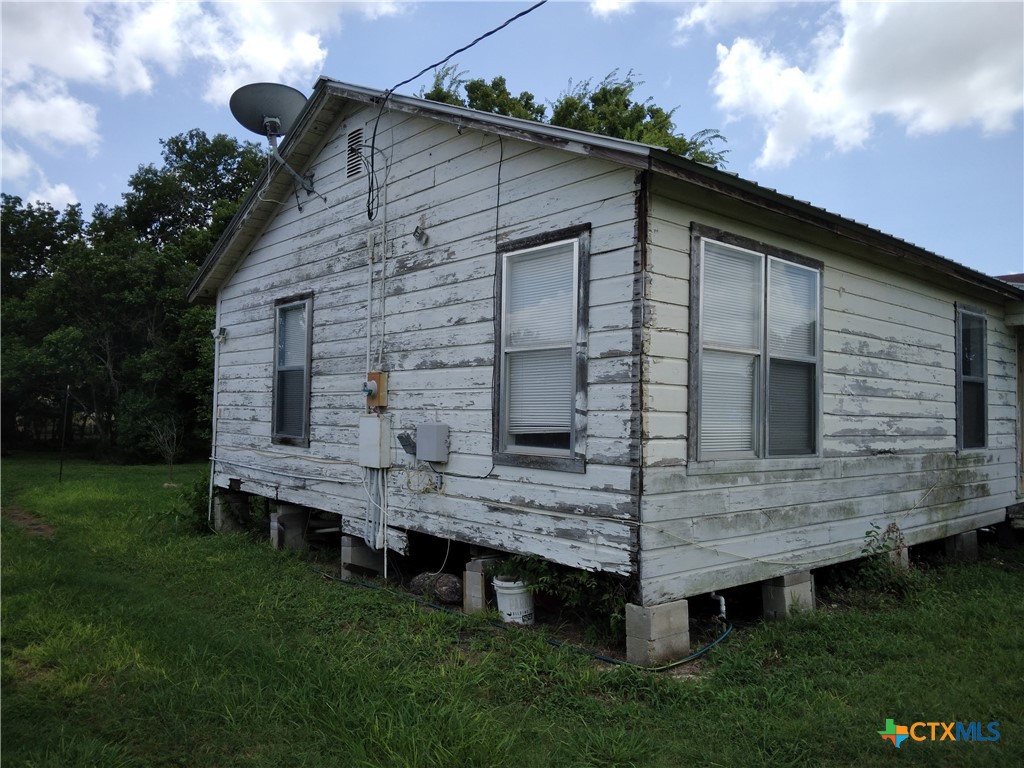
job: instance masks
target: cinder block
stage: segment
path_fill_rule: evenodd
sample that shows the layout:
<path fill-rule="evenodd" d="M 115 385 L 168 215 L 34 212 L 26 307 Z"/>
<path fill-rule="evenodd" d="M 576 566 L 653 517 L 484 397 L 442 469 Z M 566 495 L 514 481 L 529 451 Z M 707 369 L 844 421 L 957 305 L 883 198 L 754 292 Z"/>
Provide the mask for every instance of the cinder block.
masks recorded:
<path fill-rule="evenodd" d="M 813 576 L 810 571 L 800 571 L 762 582 L 763 615 L 766 620 L 783 618 L 797 611 L 813 610 L 815 606 L 815 592 Z"/>
<path fill-rule="evenodd" d="M 946 552 L 948 557 L 958 560 L 977 560 L 979 555 L 978 549 L 977 534 L 976 530 L 966 532 L 946 538 Z"/>
<path fill-rule="evenodd" d="M 244 517 L 243 512 L 247 509 L 249 494 L 222 489 L 218 489 L 213 500 L 213 518 L 214 530 L 223 533 L 232 533 L 243 532 L 244 528 L 240 522 Z"/>
<path fill-rule="evenodd" d="M 277 515 L 279 538 L 284 548 L 296 551 L 303 551 L 309 548 L 306 535 L 310 514 L 309 509 L 295 505 L 287 504 L 277 504 Z"/>
<path fill-rule="evenodd" d="M 485 573 L 487 566 L 502 559 L 501 557 L 483 557 L 470 560 L 465 567 L 463 579 L 463 608 L 466 613 L 478 612 L 484 610 L 487 604 L 487 593 L 488 579 Z"/>
<path fill-rule="evenodd" d="M 690 650 L 688 603 L 685 599 L 652 606 L 627 604 L 625 609 L 626 629 L 627 661 L 634 664 L 648 666 L 683 656 Z"/>
<path fill-rule="evenodd" d="M 360 538 L 344 534 L 341 538 L 341 578 L 353 578 L 348 568 L 351 566 L 380 573 L 384 571 L 384 562 L 385 554 L 384 550 L 373 550 Z"/>
<path fill-rule="evenodd" d="M 888 556 L 891 563 L 895 568 L 902 570 L 908 570 L 910 567 L 910 559 L 909 548 L 905 546 L 901 546 L 894 549 L 889 552 Z"/>

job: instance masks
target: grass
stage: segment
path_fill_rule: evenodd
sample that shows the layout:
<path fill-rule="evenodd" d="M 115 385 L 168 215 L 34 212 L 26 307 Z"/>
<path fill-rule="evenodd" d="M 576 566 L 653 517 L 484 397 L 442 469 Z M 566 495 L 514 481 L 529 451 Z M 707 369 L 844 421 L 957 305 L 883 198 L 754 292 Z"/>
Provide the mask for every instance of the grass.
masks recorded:
<path fill-rule="evenodd" d="M 981 563 L 937 566 L 922 574 L 910 599 L 900 604 L 861 597 L 844 607 L 741 628 L 700 662 L 700 674 L 687 679 L 597 663 L 580 654 L 553 648 L 534 630 L 495 630 L 484 617 L 464 617 L 424 609 L 392 592 L 342 585 L 324 578 L 311 561 L 242 536 L 193 536 L 172 512 L 182 490 L 164 487 L 164 467 L 114 467 L 70 461 L 58 486 L 55 458 L 24 456 L 3 461 L 2 752 L 3 766 L 189 766 L 557 766 L 871 766 L 894 765 L 1017 766 L 1024 760 L 1024 547 L 988 552 Z M 888 717 L 906 726 L 917 721 L 1000 722 L 999 742 L 906 742 L 898 753 L 878 736 Z M 18 510 L 51 527 L 27 528 L 10 515 Z M 179 478 L 205 469 L 178 468 Z"/>

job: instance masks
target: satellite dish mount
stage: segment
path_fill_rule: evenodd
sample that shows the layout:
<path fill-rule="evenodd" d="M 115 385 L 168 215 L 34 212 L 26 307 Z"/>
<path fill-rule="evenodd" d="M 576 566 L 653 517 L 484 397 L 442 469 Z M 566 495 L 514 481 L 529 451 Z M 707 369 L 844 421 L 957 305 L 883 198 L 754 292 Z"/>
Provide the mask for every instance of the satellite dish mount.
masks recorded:
<path fill-rule="evenodd" d="M 278 151 L 278 138 L 289 133 L 306 105 L 306 97 L 299 91 L 286 85 L 274 83 L 254 83 L 241 87 L 232 94 L 229 104 L 233 116 L 243 127 L 268 139 L 274 159 L 285 168 L 308 195 L 317 194 L 313 185 L 313 175 L 302 176 L 287 163 Z"/>

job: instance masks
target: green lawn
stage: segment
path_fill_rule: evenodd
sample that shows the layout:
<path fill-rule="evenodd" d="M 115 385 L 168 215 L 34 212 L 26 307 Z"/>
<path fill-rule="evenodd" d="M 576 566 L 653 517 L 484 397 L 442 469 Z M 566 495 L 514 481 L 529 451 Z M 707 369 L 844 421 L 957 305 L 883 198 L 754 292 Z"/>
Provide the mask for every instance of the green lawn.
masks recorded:
<path fill-rule="evenodd" d="M 326 579 L 309 560 L 242 536 L 193 536 L 172 512 L 181 490 L 167 487 L 164 467 L 117 467 L 70 461 L 58 486 L 55 457 L 5 458 L 2 469 L 2 761 L 4 766 L 274 766 L 565 766 L 878 766 L 887 765 L 1018 766 L 1024 764 L 1024 549 L 986 550 L 982 563 L 932 568 L 923 576 L 912 600 L 897 608 L 883 603 L 807 614 L 776 624 L 741 627 L 700 662 L 699 675 L 687 677 L 602 665 L 583 655 L 548 645 L 539 631 L 494 629 L 484 617 L 465 617 L 428 610 L 388 591 L 348 586 Z M 904 726 L 918 721 L 999 723 L 996 742 L 906 741 L 898 751 L 878 736 L 888 718 Z M 178 478 L 193 478 L 203 467 L 176 468 Z M 26 514 L 50 527 L 25 525 Z"/>

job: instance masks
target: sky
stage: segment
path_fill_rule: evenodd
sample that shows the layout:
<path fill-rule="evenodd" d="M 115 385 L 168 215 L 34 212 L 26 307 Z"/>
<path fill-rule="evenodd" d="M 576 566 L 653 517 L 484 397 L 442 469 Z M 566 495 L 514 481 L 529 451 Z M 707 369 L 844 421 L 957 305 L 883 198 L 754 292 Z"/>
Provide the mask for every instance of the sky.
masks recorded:
<path fill-rule="evenodd" d="M 528 91 L 547 105 L 581 83 L 629 73 L 641 84 L 634 96 L 672 110 L 678 132 L 689 135 L 710 127 L 727 137 L 726 171 L 858 221 L 992 276 L 1024 271 L 1024 2 L 643 2 L 627 0 L 551 0 L 450 61 L 468 78 L 504 76 L 512 92 Z M 257 2 L 162 2 L 2 2 L 2 136 L 0 190 L 28 202 L 43 201 L 58 209 L 78 202 L 87 216 L 97 204 L 118 205 L 139 166 L 162 164 L 160 141 L 194 129 L 260 142 L 232 119 L 227 103 L 240 85 L 261 81 L 286 83 L 309 95 L 319 75 L 384 91 L 530 7 L 533 2 Z M 433 84 L 430 71 L 398 91 L 415 96 Z"/>

